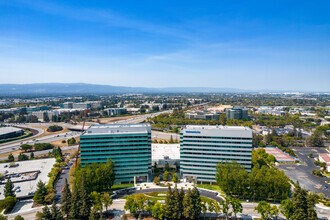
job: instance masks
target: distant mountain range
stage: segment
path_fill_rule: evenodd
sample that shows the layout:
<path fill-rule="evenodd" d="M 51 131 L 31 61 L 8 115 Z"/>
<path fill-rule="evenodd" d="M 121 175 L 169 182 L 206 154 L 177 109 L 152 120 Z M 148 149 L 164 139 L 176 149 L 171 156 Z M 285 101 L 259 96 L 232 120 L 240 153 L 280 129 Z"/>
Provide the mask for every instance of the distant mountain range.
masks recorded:
<path fill-rule="evenodd" d="M 242 93 L 253 92 L 251 91 L 238 89 L 228 88 L 220 88 L 198 87 L 180 87 L 158 88 L 131 87 L 116 86 L 106 85 L 101 85 L 81 83 L 37 83 L 33 84 L 0 84 L 0 95 L 18 95 L 22 96 L 27 95 L 57 95 L 80 94 L 82 95 L 87 94 L 112 94 L 135 93 Z"/>

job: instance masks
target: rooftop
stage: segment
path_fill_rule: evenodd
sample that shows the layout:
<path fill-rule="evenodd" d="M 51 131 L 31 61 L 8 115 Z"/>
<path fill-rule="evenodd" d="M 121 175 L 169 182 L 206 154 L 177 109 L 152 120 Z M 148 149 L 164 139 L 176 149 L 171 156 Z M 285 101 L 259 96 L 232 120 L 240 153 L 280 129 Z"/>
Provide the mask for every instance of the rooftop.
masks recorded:
<path fill-rule="evenodd" d="M 241 137 L 252 138 L 252 131 L 249 127 L 237 126 L 215 126 L 195 125 L 186 125 L 186 126 L 182 128 L 183 135 L 184 134 L 189 134 L 194 133 L 195 136 L 204 136 L 202 135 L 210 136 L 214 136 L 235 137 Z"/>
<path fill-rule="evenodd" d="M 330 163 L 330 157 L 328 153 L 322 153 L 318 155 L 327 163 Z"/>
<path fill-rule="evenodd" d="M 233 131 L 237 131 L 242 130 L 240 131 L 248 130 L 252 130 L 248 127 L 244 126 L 227 126 L 217 125 L 213 126 L 207 125 L 209 126 L 201 125 L 187 125 L 182 128 L 184 129 L 195 130 L 199 130 L 203 129 L 208 130 L 224 130 Z"/>
<path fill-rule="evenodd" d="M 13 127 L 0 127 L 0 135 L 1 135 L 13 132 L 21 131 L 22 129 L 17 128 Z"/>
<path fill-rule="evenodd" d="M 102 124 L 100 125 L 94 125 L 90 126 L 87 130 L 83 135 L 87 135 L 104 134 L 112 134 L 137 133 L 149 133 L 151 132 L 151 128 L 150 124 Z"/>

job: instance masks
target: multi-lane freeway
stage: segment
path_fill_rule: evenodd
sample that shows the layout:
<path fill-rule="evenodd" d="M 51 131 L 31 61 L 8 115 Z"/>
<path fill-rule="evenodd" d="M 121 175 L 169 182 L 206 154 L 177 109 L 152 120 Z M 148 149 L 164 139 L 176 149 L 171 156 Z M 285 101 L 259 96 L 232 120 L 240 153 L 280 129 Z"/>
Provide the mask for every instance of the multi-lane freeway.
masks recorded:
<path fill-rule="evenodd" d="M 31 136 L 29 140 L 22 140 L 0 145 L 0 154 L 8 153 L 14 151 L 18 150 L 21 145 L 24 144 L 28 144 L 32 145 L 35 143 L 48 143 L 53 142 L 58 140 L 67 139 L 74 137 L 76 137 L 80 135 L 80 132 L 68 132 L 66 133 L 62 133 L 54 135 L 54 134 L 38 138 L 35 135 L 31 140 Z M 43 129 L 38 129 L 41 130 Z"/>
<path fill-rule="evenodd" d="M 78 131 L 77 132 L 71 131 L 66 133 L 62 133 L 54 135 L 54 134 L 38 138 L 41 134 L 45 133 L 43 129 L 37 128 L 34 126 L 40 126 L 40 127 L 44 126 L 45 128 L 52 125 L 51 123 L 30 123 L 28 124 L 7 124 L 11 126 L 14 125 L 20 127 L 36 129 L 39 133 L 31 137 L 13 142 L 2 144 L 0 146 L 0 154 L 8 153 L 15 151 L 19 149 L 20 145 L 25 144 L 29 144 L 33 145 L 35 143 L 48 143 L 64 139 L 68 139 L 73 137 L 77 137 L 82 133 Z M 148 118 L 157 116 L 163 113 L 171 113 L 173 110 L 168 110 L 159 112 L 142 115 L 138 115 L 133 118 L 121 120 L 113 123 L 118 125 L 119 123 L 126 124 L 140 123 Z M 152 134 L 153 138 L 167 139 L 169 140 L 172 135 L 173 139 L 179 139 L 178 135 L 174 134 L 165 133 L 161 132 L 154 132 L 153 130 Z M 61 126 L 68 128 L 73 125 L 67 124 L 62 124 Z"/>

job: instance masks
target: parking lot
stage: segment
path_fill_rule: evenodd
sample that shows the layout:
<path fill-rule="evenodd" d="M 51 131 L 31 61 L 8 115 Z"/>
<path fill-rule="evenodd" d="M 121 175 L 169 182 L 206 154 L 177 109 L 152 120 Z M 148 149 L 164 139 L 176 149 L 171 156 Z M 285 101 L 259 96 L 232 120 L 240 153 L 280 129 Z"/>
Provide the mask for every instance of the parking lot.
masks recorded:
<path fill-rule="evenodd" d="M 279 169 L 284 171 L 289 178 L 295 182 L 298 181 L 302 187 L 310 191 L 313 191 L 317 193 L 322 193 L 330 199 L 330 191 L 328 187 L 329 185 L 325 181 L 330 179 L 330 178 L 326 177 L 317 177 L 312 174 L 312 169 L 318 169 L 320 168 L 314 165 L 314 159 L 317 158 L 319 153 L 326 153 L 326 150 L 319 148 L 292 148 L 295 152 L 298 158 L 303 164 L 280 164 Z M 315 158 L 309 158 L 308 155 L 311 152 Z"/>
<path fill-rule="evenodd" d="M 24 175 L 17 176 L 12 178 L 12 182 L 19 181 L 23 181 L 21 182 L 14 183 L 14 187 L 16 187 L 17 192 L 15 192 L 17 197 L 27 196 L 36 190 L 37 184 L 40 180 L 47 184 L 49 179 L 48 174 L 51 170 L 55 162 L 55 158 L 46 158 L 48 159 L 43 159 L 23 161 L 15 162 L 19 166 L 12 167 L 8 167 L 9 163 L 0 164 L 0 173 L 14 175 L 20 173 L 31 172 Z M 5 184 L 4 183 L 0 185 L 0 199 L 4 199 L 3 193 Z M 36 179 L 33 178 L 35 173 L 30 171 L 40 171 L 38 174 Z M 24 181 L 23 180 L 26 179 L 30 178 L 34 180 L 30 180 Z"/>

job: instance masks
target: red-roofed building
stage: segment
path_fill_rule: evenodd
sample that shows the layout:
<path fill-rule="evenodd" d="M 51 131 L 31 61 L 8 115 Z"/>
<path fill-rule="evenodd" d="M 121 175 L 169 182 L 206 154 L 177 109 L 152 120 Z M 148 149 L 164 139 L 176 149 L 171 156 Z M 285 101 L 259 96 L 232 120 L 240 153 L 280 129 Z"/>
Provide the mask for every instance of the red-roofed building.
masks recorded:
<path fill-rule="evenodd" d="M 321 162 L 325 162 L 327 165 L 327 171 L 330 172 L 330 154 L 326 153 L 321 153 L 323 154 L 319 154 L 319 161 Z"/>

